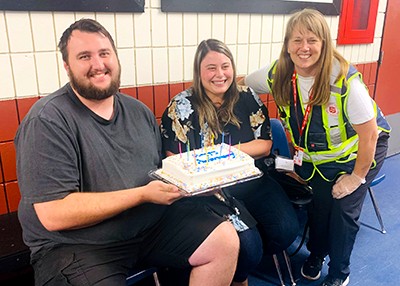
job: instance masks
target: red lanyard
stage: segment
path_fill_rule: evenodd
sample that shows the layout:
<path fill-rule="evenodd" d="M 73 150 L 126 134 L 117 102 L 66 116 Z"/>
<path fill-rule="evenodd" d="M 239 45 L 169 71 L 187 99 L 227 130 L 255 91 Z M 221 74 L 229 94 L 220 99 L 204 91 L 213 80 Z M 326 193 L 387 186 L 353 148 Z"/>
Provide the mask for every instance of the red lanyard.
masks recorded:
<path fill-rule="evenodd" d="M 299 126 L 299 140 L 298 144 L 300 147 L 301 141 L 301 139 L 306 125 L 308 121 L 308 118 L 312 108 L 310 104 L 307 104 L 304 114 L 303 120 L 302 122 L 301 129 Z M 296 81 L 297 74 L 295 70 L 294 71 L 292 77 L 293 96 L 294 104 L 294 109 L 296 114 L 296 118 L 297 118 L 299 117 L 297 115 L 297 100 L 298 96 L 297 89 L 297 79 Z M 313 96 L 313 93 L 311 92 L 309 97 L 309 101 L 311 101 Z M 298 119 L 297 119 L 297 123 L 298 121 Z"/>

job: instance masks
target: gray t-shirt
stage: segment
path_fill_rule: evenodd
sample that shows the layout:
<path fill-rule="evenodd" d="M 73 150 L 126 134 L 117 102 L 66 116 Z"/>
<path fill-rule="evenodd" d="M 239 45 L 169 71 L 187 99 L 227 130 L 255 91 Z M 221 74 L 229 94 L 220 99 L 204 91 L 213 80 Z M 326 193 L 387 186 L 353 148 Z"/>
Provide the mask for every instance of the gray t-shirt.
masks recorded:
<path fill-rule="evenodd" d="M 87 108 L 75 95 L 68 83 L 61 89 L 37 102 L 31 109 L 19 127 L 15 140 L 17 152 L 17 166 L 18 182 L 22 197 L 20 203 L 18 213 L 23 230 L 24 241 L 31 248 L 33 261 L 44 253 L 37 252 L 51 248 L 58 244 L 102 244 L 136 238 L 140 239 L 141 234 L 155 224 L 163 214 L 165 207 L 153 204 L 144 204 L 126 211 L 101 223 L 87 228 L 65 231 L 49 232 L 41 224 L 33 208 L 33 204 L 63 198 L 72 192 L 103 192 L 131 188 L 144 185 L 150 181 L 148 171 L 158 168 L 161 158 L 161 145 L 158 125 L 151 111 L 142 102 L 117 92 L 114 98 L 114 117 L 108 121 L 100 117 Z"/>

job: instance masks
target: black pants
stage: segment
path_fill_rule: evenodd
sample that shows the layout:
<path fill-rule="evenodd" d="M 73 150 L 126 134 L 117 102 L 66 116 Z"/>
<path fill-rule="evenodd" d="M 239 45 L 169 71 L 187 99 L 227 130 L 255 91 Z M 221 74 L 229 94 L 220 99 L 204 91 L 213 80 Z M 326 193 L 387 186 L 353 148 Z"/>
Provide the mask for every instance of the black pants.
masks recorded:
<path fill-rule="evenodd" d="M 152 266 L 186 268 L 190 267 L 189 258 L 193 253 L 209 235 L 224 219 L 209 211 L 208 205 L 201 204 L 193 200 L 180 200 L 169 206 L 159 222 L 140 236 L 132 239 L 100 245 L 79 244 L 73 245 L 60 245 L 56 248 L 51 250 L 40 259 L 33 264 L 35 275 L 35 285 L 58 286 L 83 286 L 87 285 L 106 286 L 115 286 L 126 285 L 126 278 L 131 269 Z"/>
<path fill-rule="evenodd" d="M 309 239 L 307 246 L 310 252 L 321 257 L 329 255 L 330 259 L 329 266 L 329 272 L 332 276 L 344 279 L 350 274 L 350 258 L 359 228 L 359 219 L 366 194 L 371 183 L 378 173 L 382 166 L 387 152 L 388 142 L 388 136 L 384 134 L 378 138 L 375 156 L 376 167 L 370 170 L 366 177 L 366 184 L 362 185 L 351 194 L 341 199 L 333 199 L 331 192 L 335 182 L 326 182 L 317 172 L 310 182 L 313 189 L 313 199 L 309 211 L 309 227 L 310 225 Z"/>

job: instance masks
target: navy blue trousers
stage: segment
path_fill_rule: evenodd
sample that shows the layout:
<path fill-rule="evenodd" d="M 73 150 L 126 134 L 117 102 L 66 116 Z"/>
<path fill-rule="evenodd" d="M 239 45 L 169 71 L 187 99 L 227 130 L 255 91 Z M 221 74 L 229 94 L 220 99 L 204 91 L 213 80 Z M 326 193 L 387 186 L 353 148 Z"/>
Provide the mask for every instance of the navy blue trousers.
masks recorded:
<path fill-rule="evenodd" d="M 306 246 L 310 252 L 321 257 L 328 255 L 330 259 L 329 266 L 329 272 L 332 276 L 344 279 L 350 274 L 350 258 L 358 231 L 360 227 L 359 220 L 364 200 L 369 187 L 372 181 L 376 176 L 381 168 L 387 152 L 388 142 L 388 136 L 384 134 L 378 138 L 375 156 L 376 167 L 370 170 L 366 177 L 366 183 L 361 186 L 351 194 L 341 199 L 334 199 L 331 194 L 332 188 L 335 182 L 326 182 L 317 172 L 310 182 L 313 189 L 313 199 L 308 214 L 309 218 L 309 240 Z"/>

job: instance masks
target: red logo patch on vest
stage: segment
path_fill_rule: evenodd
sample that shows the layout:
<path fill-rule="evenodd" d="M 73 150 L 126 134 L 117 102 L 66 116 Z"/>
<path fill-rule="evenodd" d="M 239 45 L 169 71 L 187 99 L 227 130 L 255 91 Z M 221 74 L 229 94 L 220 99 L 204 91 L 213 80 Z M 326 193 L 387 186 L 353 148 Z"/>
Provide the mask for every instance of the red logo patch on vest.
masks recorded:
<path fill-rule="evenodd" d="M 339 111 L 335 104 L 331 104 L 327 106 L 326 110 L 328 114 L 337 116 L 339 113 Z"/>

